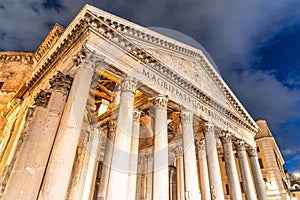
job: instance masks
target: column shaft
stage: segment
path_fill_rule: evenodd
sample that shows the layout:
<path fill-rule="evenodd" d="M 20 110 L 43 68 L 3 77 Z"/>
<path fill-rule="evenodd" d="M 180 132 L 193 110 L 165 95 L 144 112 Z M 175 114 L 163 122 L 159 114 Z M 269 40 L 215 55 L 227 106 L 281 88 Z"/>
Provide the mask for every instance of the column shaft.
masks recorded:
<path fill-rule="evenodd" d="M 128 185 L 128 190 L 127 194 L 128 194 L 127 200 L 135 200 L 136 198 L 136 187 L 137 171 L 138 153 L 139 141 L 140 121 L 140 111 L 136 110 L 134 110 L 133 117 L 133 121 L 132 136 L 130 154 L 130 163 Z"/>
<path fill-rule="evenodd" d="M 48 105 L 47 109 L 48 109 L 46 122 L 45 127 L 36 139 L 35 143 L 33 148 L 35 153 L 30 154 L 27 158 L 27 167 L 36 172 L 33 174 L 28 174 L 25 178 L 26 188 L 23 189 L 23 194 L 29 199 L 36 199 L 39 191 L 46 168 L 47 163 L 50 156 L 51 151 L 56 135 L 63 111 L 65 102 L 72 82 L 72 78 L 71 77 L 60 72 L 59 72 L 50 80 L 51 90 L 51 96 Z"/>
<path fill-rule="evenodd" d="M 175 149 L 176 159 L 176 166 L 177 184 L 177 200 L 185 200 L 185 193 L 184 174 L 184 167 L 183 152 L 183 148 L 181 146 L 177 146 Z"/>
<path fill-rule="evenodd" d="M 213 124 L 207 123 L 204 128 L 205 132 L 205 146 L 206 150 L 207 160 L 209 175 L 210 188 L 211 194 L 211 198 L 214 199 L 220 200 L 224 200 L 224 196 L 221 176 L 217 150 L 216 143 L 216 138 Z"/>
<path fill-rule="evenodd" d="M 121 82 L 121 86 L 120 103 L 118 113 L 116 134 L 114 143 L 113 152 L 112 163 L 109 178 L 108 188 L 107 195 L 107 199 L 112 200 L 122 200 L 127 198 L 128 180 L 129 165 L 130 155 L 131 142 L 133 115 L 133 111 L 134 99 L 136 87 L 136 81 L 130 78 L 126 78 Z"/>
<path fill-rule="evenodd" d="M 62 121 L 58 130 L 56 139 L 52 151 L 46 172 L 42 189 L 39 195 L 39 199 L 47 200 L 58 199 L 65 199 L 66 197 L 69 184 L 71 177 L 72 169 L 76 153 L 76 149 L 78 144 L 81 127 L 88 97 L 91 83 L 94 72 L 94 61 L 96 55 L 91 56 L 91 53 L 85 53 L 86 58 L 83 63 L 82 61 L 74 78 L 72 86 L 65 110 L 65 111 L 62 117 Z"/>
<path fill-rule="evenodd" d="M 225 166 L 227 178 L 229 186 L 230 198 L 233 200 L 242 200 L 242 196 L 239 179 L 238 177 L 236 165 L 233 151 L 231 138 L 231 134 L 230 134 L 227 132 L 223 132 L 221 136 L 221 139 L 223 144 L 224 152 Z"/>
<path fill-rule="evenodd" d="M 164 95 L 160 95 L 155 98 L 155 128 L 154 132 L 155 136 L 154 137 L 154 156 L 153 189 L 153 200 L 165 200 L 169 199 L 169 183 L 168 160 L 168 142 L 167 119 L 167 104 L 168 100 Z"/>
<path fill-rule="evenodd" d="M 100 136 L 99 130 L 95 128 L 94 131 L 93 135 L 92 133 L 91 149 L 88 150 L 89 154 L 89 157 L 88 168 L 86 172 L 86 176 L 84 182 L 85 183 L 84 186 L 81 200 L 87 200 L 92 199 L 94 192 L 94 185 L 96 177 L 96 175 L 97 169 L 96 171 L 98 160 L 99 158 L 97 157 L 98 153 L 99 144 Z"/>
<path fill-rule="evenodd" d="M 200 139 L 195 142 L 196 145 L 198 162 L 198 163 L 200 175 L 200 183 L 201 195 L 201 199 L 204 200 L 211 199 L 209 179 L 208 169 L 207 164 L 206 154 L 205 147 L 205 141 L 204 139 Z"/>
<path fill-rule="evenodd" d="M 245 145 L 243 141 L 238 141 L 236 144 L 237 153 L 239 165 L 240 170 L 242 178 L 244 192 L 245 194 L 246 200 L 256 200 L 255 192 L 253 183 L 249 166 L 248 160 L 246 154 Z"/>
<path fill-rule="evenodd" d="M 256 188 L 257 198 L 260 200 L 267 200 L 267 196 L 265 188 L 265 186 L 262 175 L 256 151 L 256 148 L 254 147 L 250 147 L 250 148 L 246 150 L 248 150 L 248 154 L 250 159 L 250 163 L 252 170 L 254 181 L 255 186 Z"/>
<path fill-rule="evenodd" d="M 102 200 L 104 200 L 106 196 L 107 192 L 108 185 L 109 179 L 109 175 L 110 171 L 111 163 L 113 152 L 113 146 L 115 138 L 116 128 L 117 125 L 115 121 L 113 120 L 111 121 L 110 121 L 108 125 L 108 129 L 106 143 L 105 151 L 104 160 L 102 168 L 101 175 L 98 192 L 97 199 Z"/>
<path fill-rule="evenodd" d="M 193 114 L 190 112 L 186 111 L 182 111 L 181 116 L 182 131 L 183 137 L 183 147 L 184 155 L 185 185 L 185 194 L 188 200 L 197 200 L 201 199 L 199 188 L 198 176 L 197 172 L 196 155 L 194 141 L 193 119 Z"/>
<path fill-rule="evenodd" d="M 35 99 L 36 103 L 36 107 L 33 114 L 32 122 L 30 125 L 27 133 L 23 143 L 16 157 L 16 161 L 15 162 L 4 192 L 3 199 L 24 199 L 27 197 L 23 195 L 25 189 L 27 192 L 26 185 L 28 184 L 32 187 L 31 183 L 25 182 L 27 175 L 32 176 L 39 171 L 36 169 L 31 168 L 32 163 L 28 162 L 28 157 L 36 153 L 34 149 L 34 145 L 37 139 L 41 134 L 41 132 L 44 128 L 47 116 L 47 111 L 46 107 L 50 96 L 50 93 L 42 90 Z"/>

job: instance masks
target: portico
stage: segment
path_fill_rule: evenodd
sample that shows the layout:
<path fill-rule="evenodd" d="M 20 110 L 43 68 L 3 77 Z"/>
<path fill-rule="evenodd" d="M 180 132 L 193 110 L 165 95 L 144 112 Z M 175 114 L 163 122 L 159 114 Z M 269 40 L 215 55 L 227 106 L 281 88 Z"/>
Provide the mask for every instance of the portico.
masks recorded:
<path fill-rule="evenodd" d="M 27 98 L 23 106 L 34 106 L 34 118 L 20 150 L 12 156 L 16 159 L 4 189 L 3 199 L 12 199 L 34 190 L 36 195 L 31 199 L 56 199 L 159 200 L 208 200 L 212 199 L 221 200 L 226 198 L 219 161 L 219 156 L 224 156 L 230 198 L 234 200 L 245 199 L 249 200 L 266 199 L 265 189 L 255 150 L 254 136 L 259 129 L 254 121 L 223 80 L 204 52 L 100 10 L 87 4 L 45 56 L 49 58 L 40 60 L 27 83 L 27 92 L 39 95 L 38 90 L 51 90 L 47 98 Z M 28 153 L 40 150 L 41 146 L 36 144 L 32 150 L 30 143 L 45 144 L 47 148 L 42 157 L 32 154 L 28 161 L 24 161 Z M 28 169 L 36 161 L 43 164 L 37 175 Z M 29 137 L 41 134 L 42 130 L 47 130 L 44 134 L 51 134 L 46 141 L 41 137 Z M 16 179 L 22 179 L 18 186 L 14 185 Z M 54 101 L 62 106 L 55 107 Z M 52 81 L 57 77 L 54 87 Z M 42 122 L 34 121 L 36 117 Z M 238 161 L 234 160 L 237 153 Z"/>

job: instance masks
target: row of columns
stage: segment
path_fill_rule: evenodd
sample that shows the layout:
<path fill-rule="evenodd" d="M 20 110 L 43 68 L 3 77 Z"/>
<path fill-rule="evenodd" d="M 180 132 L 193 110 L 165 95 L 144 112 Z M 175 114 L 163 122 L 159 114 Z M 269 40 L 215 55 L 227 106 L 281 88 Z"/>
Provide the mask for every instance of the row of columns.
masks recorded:
<path fill-rule="evenodd" d="M 7 183 L 3 197 L 5 199 L 24 199 L 25 197 L 28 199 L 36 199 L 38 196 L 40 188 L 42 183 L 48 160 L 56 135 L 64 108 L 64 104 L 67 98 L 72 82 L 72 77 L 59 72 L 51 78 L 49 82 L 50 84 L 50 91 L 45 90 L 41 90 L 34 99 L 35 103 L 35 108 L 32 121 L 29 127 L 20 150 L 16 156 L 16 160 L 11 174 Z"/>
<path fill-rule="evenodd" d="M 35 164 L 36 154 L 25 163 L 26 155 L 30 150 L 32 144 L 22 145 L 25 150 L 21 151 L 20 162 L 16 162 L 15 168 L 11 177 L 5 193 L 7 199 L 23 199 L 24 195 L 34 196 L 31 199 L 65 199 L 67 194 L 82 123 L 90 86 L 95 68 L 95 63 L 102 59 L 94 55 L 85 53 L 85 58 L 78 63 L 79 67 L 72 84 L 67 102 L 65 108 L 63 107 L 67 94 L 54 87 L 47 109 L 36 109 L 36 123 L 43 123 L 42 127 L 35 123 L 29 131 L 28 136 L 38 134 L 41 127 L 45 128 L 44 134 L 39 141 L 48 140 L 53 142 L 37 143 L 38 156 L 42 158 L 36 167 L 29 164 Z M 134 99 L 137 86 L 137 82 L 131 78 L 125 78 L 121 83 L 120 105 L 118 111 L 118 116 L 114 128 L 110 128 L 109 132 L 105 157 L 105 163 L 102 173 L 99 191 L 97 195 L 100 199 L 119 200 L 126 199 L 135 200 L 139 128 L 139 121 L 140 115 L 139 111 L 134 111 Z M 196 200 L 203 199 L 224 199 L 216 142 L 216 136 L 213 124 L 206 124 L 204 129 L 205 135 L 205 141 L 200 142 L 203 146 L 197 149 L 198 162 L 201 179 L 199 188 L 193 125 L 193 114 L 184 109 L 181 114 L 181 121 L 183 140 L 182 151 L 184 156 L 179 156 L 177 161 L 178 179 L 178 199 Z M 164 200 L 169 199 L 168 147 L 167 112 L 168 98 L 164 95 L 158 95 L 154 100 L 155 115 L 153 165 L 153 200 Z M 221 137 L 223 143 L 226 169 L 232 199 L 242 199 L 233 154 L 232 145 L 229 133 L 224 133 Z M 254 199 L 254 189 L 251 185 L 251 176 L 245 150 L 240 142 L 238 150 L 239 163 L 244 184 L 247 199 Z M 252 149 L 249 155 L 258 199 L 266 199 L 262 177 L 255 151 Z M 17 173 L 27 171 L 29 176 L 22 176 L 22 182 L 18 184 L 18 190 L 13 184 L 21 175 Z M 32 174 L 39 174 L 34 176 L 39 183 L 32 187 L 23 186 L 32 180 Z M 50 160 L 45 154 L 49 155 L 51 150 Z M 46 119 L 38 117 L 46 115 Z M 199 189 L 200 187 L 202 191 L 202 198 Z M 44 152 L 45 144 L 47 151 Z M 180 155 L 180 148 L 177 153 Z M 41 167 L 41 172 L 37 173 Z M 47 113 L 42 115 L 43 111 Z"/>
<path fill-rule="evenodd" d="M 129 173 L 132 166 L 136 172 L 137 161 L 136 157 L 137 153 L 138 133 L 133 127 L 137 130 L 138 125 L 138 121 L 133 122 L 132 118 L 133 114 L 134 92 L 134 81 L 131 79 L 124 79 L 121 84 L 121 88 L 125 87 L 121 92 L 120 104 L 118 116 L 117 129 L 113 151 L 107 191 L 106 195 L 107 199 L 124 199 L 125 196 L 129 199 L 135 199 L 135 185 L 132 185 L 137 175 Z M 167 108 L 168 98 L 163 95 L 158 95 L 154 100 L 155 115 L 154 134 L 154 158 L 153 181 L 153 200 L 165 199 L 169 199 L 168 145 L 167 120 Z M 224 195 L 218 158 L 215 128 L 213 124 L 209 123 L 205 125 L 205 139 L 201 141 L 203 147 L 197 148 L 198 162 L 201 175 L 200 183 L 203 197 L 202 199 L 216 199 L 220 200 L 224 199 Z M 183 187 L 178 183 L 178 198 L 192 200 L 201 199 L 201 194 L 199 190 L 194 140 L 193 125 L 193 115 L 190 111 L 183 110 L 181 114 L 181 120 L 183 139 L 183 149 L 184 155 L 183 164 L 179 155 L 178 170 L 184 168 L 184 173 L 178 171 L 178 179 L 185 183 Z M 231 199 L 242 199 L 242 195 L 232 146 L 231 134 L 223 131 L 220 137 L 223 144 L 226 169 L 230 191 Z M 245 193 L 247 199 L 256 199 L 250 171 L 244 147 L 241 147 L 243 143 L 242 141 L 238 144 L 240 148 L 237 148 L 239 161 L 243 182 L 243 186 Z M 258 157 L 250 158 L 251 164 L 254 173 L 257 197 L 260 199 L 266 199 L 262 178 L 257 178 L 261 173 L 259 168 L 257 168 L 258 161 L 254 162 Z M 122 167 L 118 164 L 122 157 Z M 184 181 L 181 180 L 184 176 Z"/>

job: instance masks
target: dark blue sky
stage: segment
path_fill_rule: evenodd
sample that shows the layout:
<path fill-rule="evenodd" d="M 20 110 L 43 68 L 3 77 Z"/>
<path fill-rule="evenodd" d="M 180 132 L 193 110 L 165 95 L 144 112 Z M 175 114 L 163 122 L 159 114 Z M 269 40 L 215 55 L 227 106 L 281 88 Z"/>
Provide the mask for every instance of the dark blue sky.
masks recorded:
<path fill-rule="evenodd" d="M 254 0 L 250 1 L 232 0 L 223 1 L 199 0 L 92 0 L 85 1 L 80 0 L 1 0 L 0 5 L 0 51 L 35 51 L 55 23 L 67 26 L 84 4 L 88 3 L 97 7 L 144 26 L 169 28 L 180 32 L 189 36 L 205 47 L 217 65 L 221 75 L 255 120 L 261 118 L 267 120 L 286 161 L 286 168 L 292 171 L 300 171 L 300 59 L 299 55 L 300 45 L 300 2 L 296 0 L 278 0 L 268 1 Z"/>

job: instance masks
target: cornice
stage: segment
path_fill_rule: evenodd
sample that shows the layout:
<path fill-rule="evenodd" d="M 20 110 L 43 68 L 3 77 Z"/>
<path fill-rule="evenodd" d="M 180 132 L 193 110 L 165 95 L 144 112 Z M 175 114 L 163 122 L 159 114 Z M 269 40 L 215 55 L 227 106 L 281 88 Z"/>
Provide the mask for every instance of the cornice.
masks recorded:
<path fill-rule="evenodd" d="M 92 13 L 87 12 L 85 16 L 88 22 L 92 29 L 103 37 L 111 41 L 124 50 L 129 54 L 155 70 L 160 73 L 167 77 L 169 80 L 173 80 L 175 82 L 185 90 L 188 91 L 195 96 L 201 101 L 207 105 L 213 108 L 227 118 L 249 130 L 254 133 L 258 132 L 257 131 L 257 126 L 250 116 L 246 113 L 241 111 L 243 110 L 240 105 L 238 110 L 239 110 L 244 119 L 242 119 L 237 116 L 232 112 L 221 105 L 212 98 L 199 89 L 194 85 L 190 83 L 171 69 L 162 64 L 158 59 L 156 59 L 146 51 L 139 47 L 121 34 L 119 33 L 129 28 L 129 27 L 114 21 L 97 16 Z M 212 67 L 210 67 L 206 59 L 202 56 L 200 56 L 200 62 L 206 66 L 207 70 L 213 72 Z M 215 73 L 209 73 L 215 80 L 220 76 Z M 219 80 L 215 82 L 217 82 L 219 86 L 223 86 L 226 90 L 226 84 L 222 85 L 220 81 L 224 82 L 223 80 Z M 191 53 L 187 50 L 182 50 L 182 46 L 178 49 L 184 53 Z M 238 106 L 239 103 L 232 99 L 233 105 Z M 229 99 L 229 87 L 226 94 Z"/>
<path fill-rule="evenodd" d="M 54 49 L 50 54 L 48 59 L 41 63 L 39 68 L 35 72 L 27 84 L 30 89 L 41 79 L 48 70 L 74 43 L 87 29 L 91 29 L 104 38 L 114 43 L 125 51 L 130 55 L 134 57 L 158 72 L 163 74 L 170 80 L 172 80 L 185 90 L 190 92 L 202 102 L 215 110 L 227 118 L 245 128 L 253 133 L 257 133 L 257 126 L 254 121 L 240 103 L 220 76 L 207 60 L 204 55 L 200 50 L 195 49 L 195 51 L 191 50 L 192 48 L 186 48 L 165 40 L 152 36 L 141 31 L 118 22 L 107 19 L 103 16 L 98 16 L 88 10 L 90 6 L 85 6 L 82 10 L 64 32 L 53 47 Z M 211 77 L 224 92 L 227 97 L 243 117 L 241 118 L 214 100 L 194 85 L 190 83 L 171 69 L 162 64 L 160 61 L 126 38 L 126 34 L 130 34 L 138 38 L 147 40 L 171 49 L 173 51 L 178 51 L 179 53 L 191 56 L 199 60 Z"/>
<path fill-rule="evenodd" d="M 51 31 L 49 33 L 46 38 L 43 42 L 39 47 L 35 53 L 34 56 L 37 62 L 44 56 L 58 39 L 62 34 L 64 30 L 64 29 L 61 25 L 57 24 L 55 24 Z"/>
<path fill-rule="evenodd" d="M 74 26 L 68 27 L 68 31 L 64 31 L 68 34 L 63 34 L 58 40 L 56 43 L 57 45 L 53 47 L 54 51 L 50 54 L 48 58 L 39 65 L 40 67 L 36 68 L 29 81 L 26 83 L 30 91 L 34 86 L 43 77 L 50 68 L 52 66 L 58 61 L 61 57 L 76 41 L 83 33 L 88 27 L 87 21 L 83 18 L 82 17 Z"/>
<path fill-rule="evenodd" d="M 15 98 L 13 99 L 8 103 L 6 108 L 2 109 L 1 114 L 4 117 L 8 118 L 8 115 L 9 117 L 20 104 L 21 103 L 21 99 Z"/>
<path fill-rule="evenodd" d="M 243 106 L 233 93 L 215 69 L 211 64 L 205 57 L 205 56 L 201 50 L 197 49 L 189 46 L 185 44 L 163 35 L 123 19 L 101 10 L 92 6 L 87 5 L 86 8 L 91 11 L 92 14 L 103 22 L 110 27 L 114 29 L 121 34 L 125 36 L 129 36 L 137 39 L 138 40 L 142 40 L 148 43 L 151 43 L 157 46 L 168 49 L 171 51 L 176 52 L 182 55 L 183 54 L 199 61 L 203 66 L 210 76 L 217 84 L 225 94 L 229 101 L 234 105 L 237 110 L 243 117 L 247 118 L 247 123 L 250 123 L 255 129 L 259 129 L 255 122 Z"/>
<path fill-rule="evenodd" d="M 33 59 L 34 57 L 33 53 L 29 52 L 0 52 L 0 63 L 20 62 L 27 65 L 29 64 L 33 64 L 34 63 Z"/>

